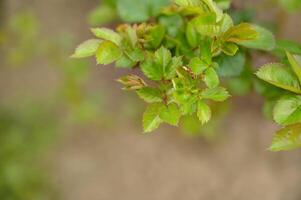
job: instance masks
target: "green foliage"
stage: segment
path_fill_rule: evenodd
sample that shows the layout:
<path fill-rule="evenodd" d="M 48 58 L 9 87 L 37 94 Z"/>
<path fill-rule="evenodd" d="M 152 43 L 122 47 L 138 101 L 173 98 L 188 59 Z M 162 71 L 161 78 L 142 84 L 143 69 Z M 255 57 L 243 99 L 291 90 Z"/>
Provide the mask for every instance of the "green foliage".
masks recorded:
<path fill-rule="evenodd" d="M 287 40 L 278 40 L 276 44 L 276 47 L 273 52 L 276 55 L 280 57 L 284 57 L 286 56 L 286 52 L 289 52 L 293 54 L 300 55 L 301 55 L 301 45 L 295 42 Z"/>
<path fill-rule="evenodd" d="M 152 17 L 157 16 L 160 12 L 162 8 L 170 3 L 170 0 L 103 0 L 99 6 L 92 10 L 88 17 L 89 23 L 93 26 L 102 25 L 110 22 L 116 19 L 120 19 L 126 22 L 141 22 L 146 21 Z"/>
<path fill-rule="evenodd" d="M 295 93 L 299 93 L 301 92 L 300 88 L 300 84 L 297 77 L 296 76 L 292 71 L 291 69 L 280 63 L 275 63 L 271 64 L 268 64 L 262 67 L 256 74 L 259 78 L 275 86 Z"/>
<path fill-rule="evenodd" d="M 208 123 L 211 118 L 211 110 L 209 106 L 207 104 L 200 100 L 199 102 L 198 100 L 197 107 L 197 115 L 201 123 L 204 124 Z"/>
<path fill-rule="evenodd" d="M 235 24 L 229 15 L 223 11 L 231 5 L 229 0 L 175 0 L 168 5 L 169 1 L 145 1 L 131 0 L 117 1 L 112 5 L 116 6 L 123 20 L 127 22 L 141 22 L 137 24 L 124 24 L 117 27 L 115 31 L 104 28 L 96 28 L 92 29 L 93 34 L 101 41 L 97 47 L 82 49 L 85 44 L 79 46 L 75 53 L 81 52 L 89 54 L 94 51 L 98 64 L 109 64 L 116 61 L 116 67 L 141 69 L 142 75 L 129 75 L 118 79 L 126 90 L 135 91 L 139 97 L 149 104 L 143 116 L 143 122 L 144 132 L 150 132 L 156 129 L 162 122 L 177 126 L 180 120 L 195 115 L 204 126 L 215 114 L 211 106 L 213 103 L 227 100 L 231 96 L 224 86 L 222 77 L 238 77 L 245 71 L 247 48 L 270 51 L 275 47 L 275 37 L 266 29 L 250 23 Z M 299 91 L 300 87 L 298 80 L 288 71 L 279 66 L 266 66 L 259 74 L 264 80 L 268 80 L 281 86 Z M 265 75 L 275 68 L 280 74 L 284 71 L 291 76 L 286 78 Z"/>
<path fill-rule="evenodd" d="M 290 96 L 285 96 L 280 99 L 276 104 L 274 108 L 274 114 L 273 112 L 274 118 L 274 120 L 279 124 L 284 125 L 288 125 L 295 124 L 301 122 L 301 97 L 299 96 L 294 95 Z"/>
<path fill-rule="evenodd" d="M 7 105 L 5 108 L 1 104 L 0 111 L 0 156 L 1 160 L 0 165 L 0 199 L 12 199 L 16 200 L 23 199 L 30 199 L 34 200 L 47 199 L 60 199 L 55 192 L 56 188 L 52 187 L 48 179 L 49 178 L 43 165 L 40 158 L 44 156 L 46 148 L 48 150 L 55 137 L 54 133 L 57 128 L 58 122 L 55 116 L 54 110 L 35 102 L 22 106 L 16 104 L 10 109 Z"/>
<path fill-rule="evenodd" d="M 143 115 L 143 124 L 144 132 L 151 132 L 159 127 L 159 126 L 162 122 L 162 120 L 160 117 L 160 115 L 163 109 L 164 109 L 164 105 L 161 103 L 153 103 L 155 104 L 150 104 L 146 110 Z"/>
<path fill-rule="evenodd" d="M 90 39 L 92 40 L 88 40 L 80 45 L 81 46 L 78 46 L 75 52 L 71 57 L 74 58 L 80 58 L 89 57 L 95 55 L 96 52 L 101 42 L 101 40 L 95 39 Z"/>
<path fill-rule="evenodd" d="M 275 136 L 273 140 L 273 142 L 270 148 L 270 150 L 275 151 L 292 150 L 301 147 L 301 124 L 294 124 L 296 125 L 291 125 L 284 128 L 278 131 Z"/>
<path fill-rule="evenodd" d="M 256 49 L 261 50 L 270 51 L 274 49 L 276 45 L 276 42 L 274 37 L 272 33 L 268 30 L 264 28 L 257 25 L 252 25 L 252 28 L 258 33 L 258 37 L 254 40 L 247 41 L 243 41 L 239 42 L 239 44 L 248 48 Z"/>
<path fill-rule="evenodd" d="M 297 56 L 293 55 L 288 52 L 286 52 L 289 64 L 276 63 L 264 66 L 259 70 L 256 74 L 259 78 L 273 85 L 286 91 L 279 94 L 277 98 L 280 98 L 272 105 L 274 106 L 273 113 L 273 117 L 276 123 L 285 127 L 278 132 L 276 134 L 270 149 L 274 151 L 288 150 L 300 147 L 300 134 L 301 112 L 301 94 L 300 85 L 301 63 Z"/>
<path fill-rule="evenodd" d="M 290 12 L 294 12 L 299 10 L 300 8 L 301 10 L 301 1 L 299 0 L 278 0 L 281 6 L 285 9 Z"/>

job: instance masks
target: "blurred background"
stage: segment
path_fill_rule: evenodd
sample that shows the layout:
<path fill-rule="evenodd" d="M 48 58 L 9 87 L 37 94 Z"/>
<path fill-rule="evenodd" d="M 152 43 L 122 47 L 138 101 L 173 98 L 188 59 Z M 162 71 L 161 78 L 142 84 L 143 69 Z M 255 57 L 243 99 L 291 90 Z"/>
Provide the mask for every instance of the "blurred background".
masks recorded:
<path fill-rule="evenodd" d="M 139 21 L 144 18 L 134 6 L 145 5 L 143 0 L 0 0 L 0 167 L 0 200 L 134 200 L 138 199 L 149 200 L 159 199 L 170 200 L 198 200 L 202 199 L 215 200 L 252 200 L 256 199 L 271 200 L 301 200 L 301 161 L 300 150 L 288 152 L 274 153 L 268 151 L 273 132 L 278 128 L 262 113 L 263 99 L 253 91 L 252 82 L 246 77 L 238 77 L 235 81 L 242 87 L 231 87 L 234 95 L 231 101 L 220 106 L 213 122 L 205 127 L 201 127 L 194 119 L 183 119 L 181 128 L 163 126 L 157 131 L 149 135 L 142 135 L 141 118 L 145 105 L 134 95 L 120 90 L 120 86 L 115 80 L 128 71 L 110 67 L 96 66 L 95 60 L 73 60 L 68 57 L 80 42 L 91 37 L 88 27 L 95 26 L 114 27 L 120 20 Z M 288 39 L 301 43 L 301 0 L 234 0 L 230 12 L 236 21 L 252 21 L 264 25 L 274 32 L 279 39 Z M 261 53 L 253 53 L 254 68 L 272 59 Z"/>

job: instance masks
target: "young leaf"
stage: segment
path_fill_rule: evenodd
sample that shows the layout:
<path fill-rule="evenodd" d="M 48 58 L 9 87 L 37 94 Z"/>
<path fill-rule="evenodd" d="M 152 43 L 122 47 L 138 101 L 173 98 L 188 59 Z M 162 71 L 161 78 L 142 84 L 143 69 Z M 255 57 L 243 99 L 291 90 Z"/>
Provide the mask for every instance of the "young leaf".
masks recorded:
<path fill-rule="evenodd" d="M 186 37 L 188 42 L 190 46 L 195 48 L 196 46 L 197 48 L 199 37 L 198 32 L 196 30 L 193 23 L 189 22 L 187 25 L 186 30 Z"/>
<path fill-rule="evenodd" d="M 264 28 L 257 25 L 252 25 L 252 26 L 258 33 L 258 35 L 256 39 L 248 41 L 241 41 L 236 43 L 243 46 L 244 46 L 248 48 L 256 49 L 260 50 L 269 51 L 273 50 L 276 46 L 276 43 L 274 35 L 268 30 Z"/>
<path fill-rule="evenodd" d="M 143 62 L 140 67 L 145 76 L 152 80 L 157 81 L 158 81 L 162 80 L 163 76 L 163 74 L 162 67 L 157 64 L 153 62 L 152 58 L 149 58 Z"/>
<path fill-rule="evenodd" d="M 218 6 L 219 7 L 224 10 L 229 9 L 231 4 L 231 0 L 215 0 L 215 1 Z"/>
<path fill-rule="evenodd" d="M 124 51 L 126 52 L 124 52 L 127 56 L 129 58 L 134 62 L 136 63 L 144 60 L 144 55 L 143 51 L 139 48 L 134 47 L 136 48 L 132 49 L 128 49 Z"/>
<path fill-rule="evenodd" d="M 200 1 L 198 0 L 174 0 L 175 3 L 180 6 L 188 6 L 186 7 L 191 6 L 196 6 L 200 5 Z"/>
<path fill-rule="evenodd" d="M 216 14 L 212 12 L 206 12 L 208 13 L 204 13 L 194 19 L 193 18 L 192 24 L 193 22 L 194 26 L 199 33 L 204 36 L 209 36 L 211 37 L 216 36 L 220 33 L 221 29 L 221 27 L 217 24 L 216 23 Z"/>
<path fill-rule="evenodd" d="M 118 68 L 131 68 L 137 63 L 135 62 L 126 55 L 123 55 L 121 58 L 116 61 L 115 66 Z"/>
<path fill-rule="evenodd" d="M 237 52 L 239 49 L 239 48 L 236 44 L 230 43 L 224 43 L 221 48 L 222 52 L 229 56 L 234 56 Z"/>
<path fill-rule="evenodd" d="M 215 101 L 220 102 L 224 101 L 230 97 L 230 95 L 226 89 L 221 87 L 215 87 L 217 88 L 213 88 L 209 89 L 211 88 L 206 89 L 201 93 L 201 97 L 205 99 L 209 99 Z"/>
<path fill-rule="evenodd" d="M 289 60 L 289 64 L 290 63 L 292 68 L 296 75 L 299 80 L 300 85 L 301 83 L 301 63 L 298 62 L 295 56 L 294 56 L 288 52 L 286 52 L 288 60 Z"/>
<path fill-rule="evenodd" d="M 166 31 L 164 27 L 160 25 L 156 25 L 156 26 L 151 27 L 147 34 L 145 35 L 146 45 L 147 48 L 153 48 L 155 49 L 159 47 L 163 40 L 165 35 Z"/>
<path fill-rule="evenodd" d="M 138 96 L 144 100 L 148 103 L 151 103 L 162 102 L 162 98 L 161 91 L 159 89 L 150 87 L 145 87 L 137 91 Z"/>
<path fill-rule="evenodd" d="M 175 77 L 176 73 L 176 70 L 183 65 L 182 58 L 183 57 L 173 57 L 171 61 L 167 67 L 165 68 L 164 77 L 167 80 L 169 80 Z"/>
<path fill-rule="evenodd" d="M 178 125 L 181 114 L 180 110 L 179 109 L 177 104 L 175 103 L 171 103 L 163 108 L 160 114 L 160 118 L 165 122 L 171 125 L 176 126 Z"/>
<path fill-rule="evenodd" d="M 231 27 L 228 31 L 224 33 L 224 40 L 227 42 L 232 42 L 236 43 L 253 40 L 257 38 L 258 37 L 258 33 L 252 25 L 247 23 L 242 23 L 238 25 Z"/>
<path fill-rule="evenodd" d="M 199 119 L 202 124 L 203 125 L 207 123 L 208 123 L 211 118 L 211 110 L 209 106 L 205 103 L 202 101 L 198 101 L 197 110 L 197 115 Z"/>
<path fill-rule="evenodd" d="M 125 31 L 125 33 L 126 37 L 131 45 L 131 46 L 133 49 L 136 45 L 138 41 L 138 37 L 135 29 L 131 26 L 126 26 Z"/>
<path fill-rule="evenodd" d="M 296 95 L 292 96 L 286 96 L 280 99 L 276 104 L 274 108 L 274 112 L 273 113 L 274 119 L 278 124 L 285 125 L 289 125 L 301 122 L 301 97 Z"/>
<path fill-rule="evenodd" d="M 96 56 L 97 64 L 101 64 L 106 65 L 111 63 L 117 60 L 122 56 L 122 52 L 120 51 L 119 47 L 114 44 L 113 42 L 107 41 L 103 41 L 99 46 L 96 52 Z"/>
<path fill-rule="evenodd" d="M 216 21 L 218 22 L 222 19 L 223 15 L 223 12 L 213 0 L 201 0 L 205 3 L 206 3 L 210 10 L 215 13 L 216 17 Z"/>
<path fill-rule="evenodd" d="M 203 62 L 200 58 L 196 57 L 192 59 L 191 60 L 188 66 L 189 66 L 195 75 L 199 75 L 203 73 L 208 67 L 208 66 L 204 61 Z"/>
<path fill-rule="evenodd" d="M 204 81 L 209 88 L 214 88 L 218 86 L 219 84 L 219 78 L 216 72 L 213 68 L 210 68 L 205 71 Z"/>
<path fill-rule="evenodd" d="M 162 46 L 160 49 L 155 52 L 155 56 L 154 57 L 156 64 L 159 64 L 157 65 L 162 66 L 163 72 L 163 74 L 165 70 L 164 70 L 168 65 L 170 62 L 172 58 L 171 52 L 169 50 Z"/>
<path fill-rule="evenodd" d="M 220 24 L 222 25 L 220 25 L 221 27 L 221 32 L 225 32 L 231 28 L 232 26 L 233 28 L 234 23 L 230 15 L 226 14 L 225 15 L 224 13 L 223 18 Z"/>
<path fill-rule="evenodd" d="M 128 90 L 138 90 L 145 87 L 146 85 L 146 84 L 143 79 L 142 80 L 139 76 L 133 75 L 129 75 L 122 77 L 120 79 L 116 80 L 125 86 L 124 87 L 123 89 Z"/>
<path fill-rule="evenodd" d="M 286 151 L 295 149 L 301 147 L 301 124 L 294 124 L 296 125 L 291 125 L 286 127 L 282 129 L 277 132 L 273 139 L 272 145 L 270 146 L 270 150 L 273 151 Z"/>
<path fill-rule="evenodd" d="M 83 58 L 93 56 L 96 52 L 99 46 L 102 41 L 98 39 L 91 39 L 84 42 L 77 47 L 74 54 L 70 57 L 75 58 Z"/>
<path fill-rule="evenodd" d="M 164 108 L 164 105 L 161 103 L 153 103 L 155 104 L 150 104 L 146 110 L 143 115 L 143 128 L 145 133 L 151 132 L 158 128 L 162 121 L 159 115 L 161 115 L 160 114 Z"/>
<path fill-rule="evenodd" d="M 271 63 L 273 64 L 268 64 L 262 67 L 256 74 L 259 78 L 277 87 L 296 93 L 300 94 L 301 93 L 300 86 L 299 82 L 296 76 L 292 73 L 290 69 L 279 63 Z"/>
<path fill-rule="evenodd" d="M 195 96 L 189 96 L 186 101 L 182 101 L 181 104 L 182 102 L 180 109 L 182 114 L 185 115 L 190 115 L 196 112 L 197 108 L 197 97 Z M 183 100 L 185 99 L 184 97 Z"/>
<path fill-rule="evenodd" d="M 202 44 L 200 46 L 200 51 L 202 60 L 204 60 L 207 64 L 211 64 L 212 62 L 212 50 L 211 52 L 212 46 L 211 48 L 212 40 L 210 38 L 206 37 L 206 38 L 202 40 Z"/>
<path fill-rule="evenodd" d="M 110 41 L 114 43 L 119 46 L 121 42 L 121 38 L 122 39 L 120 35 L 110 29 L 104 28 L 92 28 L 91 31 L 95 36 L 101 39 Z"/>

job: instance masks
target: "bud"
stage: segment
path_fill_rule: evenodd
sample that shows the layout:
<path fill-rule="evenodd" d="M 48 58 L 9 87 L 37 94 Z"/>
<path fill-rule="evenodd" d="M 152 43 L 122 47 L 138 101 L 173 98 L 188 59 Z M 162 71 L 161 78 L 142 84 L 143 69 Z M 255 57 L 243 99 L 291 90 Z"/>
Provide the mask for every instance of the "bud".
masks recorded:
<path fill-rule="evenodd" d="M 122 77 L 119 79 L 117 81 L 124 85 L 124 90 L 138 90 L 147 86 L 147 85 L 144 81 L 143 79 L 136 75 L 129 75 Z"/>

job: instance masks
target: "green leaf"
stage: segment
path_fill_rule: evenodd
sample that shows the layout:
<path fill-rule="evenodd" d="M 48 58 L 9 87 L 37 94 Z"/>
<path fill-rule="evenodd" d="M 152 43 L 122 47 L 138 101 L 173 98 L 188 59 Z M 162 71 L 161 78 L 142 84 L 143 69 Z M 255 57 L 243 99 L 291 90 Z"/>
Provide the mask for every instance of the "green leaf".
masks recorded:
<path fill-rule="evenodd" d="M 122 39 L 120 35 L 113 31 L 113 30 L 105 28 L 92 28 L 91 31 L 95 36 L 101 39 L 110 41 L 114 43 L 119 46 L 121 42 Z"/>
<path fill-rule="evenodd" d="M 293 41 L 285 40 L 277 40 L 276 44 L 276 48 L 273 51 L 273 53 L 280 57 L 285 57 L 286 55 L 286 51 L 287 51 L 293 54 L 301 55 L 301 46 L 300 44 Z"/>
<path fill-rule="evenodd" d="M 182 102 L 180 109 L 181 109 L 181 113 L 184 115 L 190 115 L 196 112 L 197 106 L 197 97 L 195 96 L 188 96 L 187 100 L 184 102 Z"/>
<path fill-rule="evenodd" d="M 102 64 L 106 65 L 111 63 L 117 60 L 122 56 L 122 53 L 117 45 L 112 42 L 108 41 L 103 41 L 99 46 L 96 52 L 96 56 L 97 62 L 98 64 Z"/>
<path fill-rule="evenodd" d="M 159 115 L 161 115 L 160 114 L 164 108 L 164 105 L 161 103 L 153 103 L 155 104 L 150 104 L 146 110 L 143 115 L 143 128 L 145 133 L 151 132 L 158 128 L 161 123 L 163 122 Z"/>
<path fill-rule="evenodd" d="M 236 54 L 239 49 L 239 48 L 236 44 L 230 43 L 224 43 L 221 48 L 222 52 L 226 54 L 226 55 L 233 56 Z"/>
<path fill-rule="evenodd" d="M 70 57 L 75 58 L 83 58 L 93 56 L 96 52 L 99 46 L 102 41 L 98 39 L 91 39 L 84 42 L 77 47 L 74 54 Z"/>
<path fill-rule="evenodd" d="M 296 75 L 299 80 L 300 85 L 301 83 L 301 63 L 298 62 L 297 57 L 296 57 L 288 52 L 286 52 L 288 60 L 289 60 L 289 64 L 290 63 L 292 68 Z"/>
<path fill-rule="evenodd" d="M 224 10 L 229 9 L 231 4 L 231 0 L 215 0 L 215 1 L 220 8 Z"/>
<path fill-rule="evenodd" d="M 294 125 L 293 125 L 285 127 L 277 132 L 273 139 L 272 145 L 270 146 L 270 150 L 273 151 L 286 151 L 296 149 L 301 147 L 301 124 L 296 124 Z"/>
<path fill-rule="evenodd" d="M 236 43 L 253 40 L 257 38 L 258 37 L 258 33 L 254 26 L 250 24 L 246 23 L 242 23 L 236 26 L 233 26 L 228 30 L 224 33 L 224 40 L 227 42 L 232 42 Z"/>
<path fill-rule="evenodd" d="M 230 15 L 226 14 L 225 15 L 224 13 L 223 18 L 221 22 L 221 26 L 220 24 L 221 28 L 221 32 L 225 32 L 231 28 L 232 26 L 233 28 L 234 23 Z"/>
<path fill-rule="evenodd" d="M 136 47 L 132 49 L 129 49 L 124 52 L 127 56 L 128 57 L 134 62 L 136 63 L 144 60 L 144 52 L 139 48 Z"/>
<path fill-rule="evenodd" d="M 259 34 L 257 38 L 253 40 L 237 42 L 238 44 L 246 47 L 260 50 L 269 51 L 273 50 L 276 46 L 276 42 L 273 33 L 266 29 L 262 27 L 256 25 L 252 25 L 252 26 L 258 33 Z"/>
<path fill-rule="evenodd" d="M 216 20 L 217 22 L 221 20 L 223 16 L 223 12 L 213 0 L 201 0 L 205 3 L 206 3 L 210 10 L 215 13 L 216 17 Z"/>
<path fill-rule="evenodd" d="M 221 28 L 221 32 L 223 33 L 230 29 L 230 28 L 234 26 L 234 23 L 230 15 L 226 14 L 224 14 L 223 19 L 220 23 L 221 25 L 220 24 Z"/>
<path fill-rule="evenodd" d="M 148 103 L 151 103 L 162 102 L 162 95 L 160 90 L 156 88 L 146 87 L 143 88 L 137 91 L 138 96 L 144 100 Z"/>
<path fill-rule="evenodd" d="M 187 7 L 190 6 L 197 6 L 201 3 L 200 2 L 199 0 L 174 0 L 174 3 L 180 6 L 186 7 L 187 5 Z"/>
<path fill-rule="evenodd" d="M 260 68 L 258 72 L 256 74 L 259 78 L 277 87 L 296 93 L 301 94 L 301 92 L 299 82 L 297 78 L 290 69 L 279 63 L 271 63 L 273 64 L 268 64 Z"/>
<path fill-rule="evenodd" d="M 245 55 L 243 52 L 239 52 L 234 56 L 232 57 L 224 55 L 220 55 L 217 59 L 216 62 L 217 62 L 219 66 L 217 69 L 219 76 L 226 77 L 230 77 L 237 76 L 241 74 L 244 68 L 246 61 Z"/>
<path fill-rule="evenodd" d="M 210 88 L 214 88 L 218 86 L 220 82 L 219 83 L 219 78 L 216 72 L 213 68 L 210 68 L 205 71 L 204 81 L 206 85 Z"/>
<path fill-rule="evenodd" d="M 211 64 L 212 62 L 212 49 L 211 51 L 212 42 L 211 38 L 207 37 L 205 38 L 201 41 L 202 46 L 201 44 L 200 47 L 200 51 L 202 60 L 204 60 L 207 64 Z"/>
<path fill-rule="evenodd" d="M 196 47 L 198 46 L 199 38 L 198 32 L 196 30 L 193 23 L 189 22 L 188 23 L 186 29 L 186 37 L 188 42 L 191 47 Z"/>
<path fill-rule="evenodd" d="M 165 122 L 171 125 L 176 126 L 178 125 L 180 117 L 181 117 L 181 113 L 179 109 L 177 104 L 175 103 L 171 103 L 163 108 L 160 114 L 160 118 Z"/>
<path fill-rule="evenodd" d="M 285 125 L 289 125 L 301 122 L 301 97 L 299 96 L 295 95 L 293 96 L 286 96 L 282 98 L 276 103 L 273 114 L 274 118 L 274 119 L 278 124 Z"/>
<path fill-rule="evenodd" d="M 191 60 L 188 66 L 189 66 L 195 75 L 199 75 L 203 73 L 208 67 L 208 66 L 204 61 L 203 62 L 200 58 L 196 57 L 192 59 Z"/>
<path fill-rule="evenodd" d="M 162 65 L 163 70 L 168 66 L 172 58 L 171 52 L 166 48 L 162 46 L 160 49 L 155 52 L 155 57 L 154 57 L 156 64 L 160 65 L 161 67 Z"/>
<path fill-rule="evenodd" d="M 146 45 L 147 48 L 154 48 L 154 49 L 158 48 L 161 44 L 164 38 L 166 31 L 164 27 L 160 25 L 156 25 L 156 26 L 151 27 L 147 34 L 145 35 Z"/>
<path fill-rule="evenodd" d="M 197 114 L 198 118 L 202 124 L 203 125 L 207 123 L 208 123 L 211 118 L 211 110 L 209 106 L 205 103 L 202 101 L 198 101 L 197 110 Z"/>
<path fill-rule="evenodd" d="M 230 95 L 226 89 L 221 87 L 218 87 L 214 88 L 209 89 L 211 88 L 209 88 L 202 91 L 201 96 L 201 97 L 205 99 L 209 99 L 215 101 L 220 102 L 224 101 L 230 97 Z"/>
<path fill-rule="evenodd" d="M 140 67 L 145 76 L 152 80 L 157 81 L 158 81 L 162 80 L 163 76 L 163 74 L 162 67 L 159 65 L 153 62 L 152 58 L 149 58 L 143 62 Z"/>
<path fill-rule="evenodd" d="M 176 37 L 178 33 L 179 33 L 184 22 L 181 16 L 182 15 L 176 14 L 171 14 L 173 15 L 164 16 L 160 16 L 159 19 L 159 24 L 163 26 L 165 29 L 167 33 L 167 35 L 169 35 L 173 37 Z"/>
<path fill-rule="evenodd" d="M 203 13 L 203 14 L 198 17 L 197 17 L 194 19 L 193 20 L 194 26 L 199 33 L 204 36 L 209 36 L 211 37 L 216 36 L 221 32 L 221 28 L 220 26 L 216 24 L 216 17 L 215 13 Z"/>
<path fill-rule="evenodd" d="M 131 46 L 133 48 L 135 47 L 138 41 L 138 37 L 136 31 L 133 27 L 129 26 L 126 26 L 125 31 L 125 35 Z"/>
<path fill-rule="evenodd" d="M 169 80 L 175 77 L 176 73 L 176 70 L 183 65 L 182 58 L 183 57 L 173 57 L 169 65 L 165 68 L 164 77 L 167 80 Z"/>
<path fill-rule="evenodd" d="M 131 67 L 135 66 L 136 62 L 135 62 L 127 56 L 125 55 L 124 54 L 121 58 L 116 61 L 115 66 L 118 68 L 133 68 Z"/>
<path fill-rule="evenodd" d="M 170 3 L 169 0 L 143 0 L 145 1 L 137 0 L 117 0 L 117 9 L 120 16 L 123 21 L 130 22 L 142 22 L 147 21 L 150 17 L 155 16 L 160 12 L 161 8 L 162 8 Z"/>

